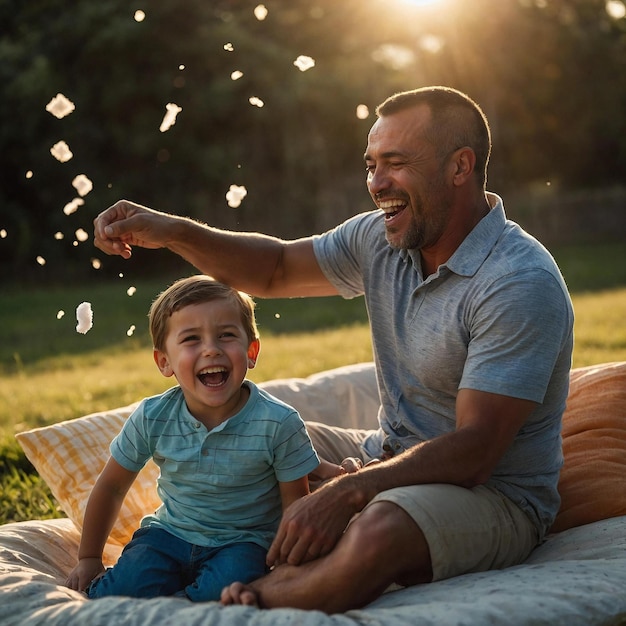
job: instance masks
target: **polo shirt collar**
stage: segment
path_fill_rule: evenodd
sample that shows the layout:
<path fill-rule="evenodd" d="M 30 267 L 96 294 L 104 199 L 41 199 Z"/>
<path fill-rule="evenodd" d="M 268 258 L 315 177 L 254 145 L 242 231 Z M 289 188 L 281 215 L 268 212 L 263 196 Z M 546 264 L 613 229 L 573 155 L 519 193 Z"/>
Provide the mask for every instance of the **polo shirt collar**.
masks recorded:
<path fill-rule="evenodd" d="M 451 271 L 462 276 L 471 276 L 476 273 L 492 250 L 505 228 L 506 220 L 502 199 L 495 194 L 488 192 L 487 199 L 492 208 L 486 216 L 477 224 L 450 258 L 444 265 Z"/>
<path fill-rule="evenodd" d="M 438 269 L 446 268 L 454 273 L 464 276 L 470 276 L 474 275 L 491 251 L 501 234 L 506 224 L 506 218 L 502 199 L 494 193 L 487 192 L 487 199 L 492 208 L 488 214 L 476 225 L 448 261 Z M 416 249 L 398 251 L 400 256 L 405 262 L 410 262 L 421 277 L 421 260 L 420 251 Z M 440 272 L 438 270 L 432 278 L 439 276 Z"/>

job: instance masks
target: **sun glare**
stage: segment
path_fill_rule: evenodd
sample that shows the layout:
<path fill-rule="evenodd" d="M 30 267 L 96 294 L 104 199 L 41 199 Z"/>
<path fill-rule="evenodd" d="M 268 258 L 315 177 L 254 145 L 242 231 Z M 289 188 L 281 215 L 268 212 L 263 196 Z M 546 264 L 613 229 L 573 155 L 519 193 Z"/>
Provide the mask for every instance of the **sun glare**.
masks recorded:
<path fill-rule="evenodd" d="M 439 4 L 443 4 L 446 0 L 399 0 L 400 2 L 408 5 L 417 6 L 425 6 Z"/>

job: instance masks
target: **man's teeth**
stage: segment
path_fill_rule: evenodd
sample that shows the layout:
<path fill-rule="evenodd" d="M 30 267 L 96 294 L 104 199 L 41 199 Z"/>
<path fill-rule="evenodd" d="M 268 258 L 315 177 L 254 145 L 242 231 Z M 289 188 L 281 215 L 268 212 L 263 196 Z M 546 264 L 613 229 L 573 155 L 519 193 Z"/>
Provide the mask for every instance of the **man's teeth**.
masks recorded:
<path fill-rule="evenodd" d="M 404 201 L 397 199 L 392 199 L 388 200 L 383 200 L 379 202 L 379 208 L 385 212 L 386 217 L 390 217 L 396 214 L 406 206 L 406 204 Z"/>

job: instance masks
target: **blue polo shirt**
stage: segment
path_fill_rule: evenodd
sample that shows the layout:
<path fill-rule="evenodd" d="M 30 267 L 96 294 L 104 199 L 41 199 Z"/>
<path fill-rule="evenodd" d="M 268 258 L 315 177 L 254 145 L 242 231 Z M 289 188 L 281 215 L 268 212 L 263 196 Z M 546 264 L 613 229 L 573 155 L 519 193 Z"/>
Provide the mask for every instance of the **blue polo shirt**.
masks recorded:
<path fill-rule="evenodd" d="M 430 276 L 423 277 L 419 250 L 393 250 L 386 241 L 382 211 L 359 214 L 326 234 L 314 237 L 314 249 L 322 271 L 343 296 L 349 298 L 364 294 L 370 320 L 381 402 L 379 417 L 381 428 L 363 444 L 368 456 L 379 456 L 383 443 L 398 451 L 455 430 L 457 390 L 468 388 L 530 400 L 538 404 L 487 482 L 517 503 L 535 523 L 541 537 L 549 529 L 560 505 L 557 486 L 562 459 L 560 429 L 568 389 L 573 339 L 573 311 L 568 292 L 556 263 L 545 248 L 513 222 L 506 219 L 501 198 L 488 193 L 492 209 L 469 234 L 449 260 Z"/>
<path fill-rule="evenodd" d="M 210 431 L 189 413 L 180 387 L 176 386 L 160 395 L 145 399 L 127 420 L 118 436 L 111 443 L 111 454 L 118 463 L 130 471 L 139 471 L 151 456 L 160 469 L 156 487 L 163 504 L 156 510 L 142 519 L 142 526 L 157 525 L 192 544 L 213 547 L 239 542 L 254 542 L 268 549 L 283 513 L 278 482 L 297 480 L 317 468 L 319 460 L 310 440 L 303 421 L 295 410 L 259 388 L 253 382 L 245 381 L 250 391 L 249 399 L 241 411 Z"/>

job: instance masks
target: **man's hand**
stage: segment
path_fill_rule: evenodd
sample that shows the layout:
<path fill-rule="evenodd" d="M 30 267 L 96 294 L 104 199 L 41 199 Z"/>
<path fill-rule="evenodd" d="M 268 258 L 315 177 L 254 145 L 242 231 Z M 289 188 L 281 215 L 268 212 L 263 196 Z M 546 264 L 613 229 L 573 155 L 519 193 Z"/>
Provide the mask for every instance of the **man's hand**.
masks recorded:
<path fill-rule="evenodd" d="M 161 213 L 131 202 L 122 200 L 118 202 L 98 215 L 94 221 L 94 245 L 109 255 L 119 255 L 126 259 L 130 258 L 133 246 L 155 249 L 165 247 L 169 238 L 172 222 L 176 217 Z"/>
<path fill-rule="evenodd" d="M 89 584 L 92 580 L 105 571 L 101 558 L 96 557 L 80 559 L 77 565 L 70 573 L 65 581 L 65 585 L 71 589 L 79 591 L 83 591 Z"/>
<path fill-rule="evenodd" d="M 267 562 L 270 567 L 286 563 L 297 565 L 324 556 L 332 550 L 344 531 L 349 521 L 359 508 L 350 502 L 350 487 L 347 480 L 351 477 L 347 475 L 333 480 L 311 494 L 296 501 L 285 510 L 276 536 L 268 552 Z"/>

